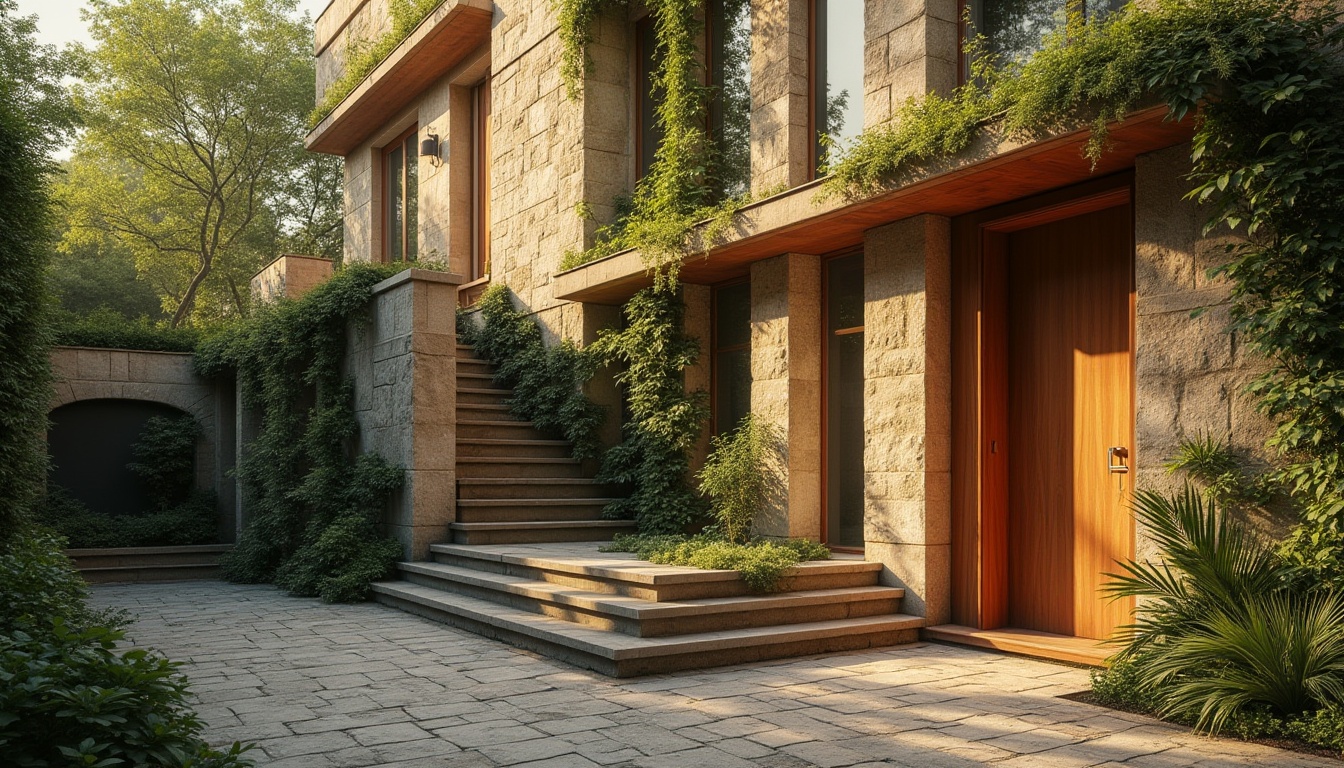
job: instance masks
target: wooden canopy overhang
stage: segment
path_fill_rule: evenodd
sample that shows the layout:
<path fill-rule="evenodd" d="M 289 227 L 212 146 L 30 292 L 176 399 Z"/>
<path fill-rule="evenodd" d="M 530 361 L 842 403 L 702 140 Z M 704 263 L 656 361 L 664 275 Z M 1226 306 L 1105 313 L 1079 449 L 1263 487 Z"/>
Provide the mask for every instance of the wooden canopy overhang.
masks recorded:
<path fill-rule="evenodd" d="M 1133 168 L 1136 156 L 1187 142 L 1193 134 L 1193 120 L 1169 122 L 1165 106 L 1141 111 L 1110 127 L 1107 150 L 1095 166 L 1083 153 L 1092 131 L 1082 130 L 1030 143 L 984 134 L 969 150 L 957 156 L 909 170 L 890 191 L 857 201 L 820 196 L 820 180 L 746 206 L 738 215 L 736 227 L 708 252 L 686 257 L 680 274 L 684 283 L 713 284 L 747 275 L 750 263 L 784 253 L 826 254 L 861 245 L 866 230 L 918 214 L 959 215 Z M 619 304 L 653 282 L 637 252 L 626 251 L 556 274 L 554 288 L 556 298 L 602 304 Z"/>
<path fill-rule="evenodd" d="M 305 147 L 310 151 L 346 157 L 471 53 L 488 41 L 494 5 L 488 0 L 444 0 L 325 118 L 305 138 Z"/>

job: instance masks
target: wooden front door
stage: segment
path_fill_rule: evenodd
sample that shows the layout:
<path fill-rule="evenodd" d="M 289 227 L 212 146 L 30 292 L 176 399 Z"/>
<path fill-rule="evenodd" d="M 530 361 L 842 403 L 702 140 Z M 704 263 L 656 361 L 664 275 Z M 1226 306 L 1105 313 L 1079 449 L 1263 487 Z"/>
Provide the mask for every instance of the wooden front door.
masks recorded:
<path fill-rule="evenodd" d="M 1101 640 L 1128 619 L 1126 604 L 1107 601 L 1101 594 L 1106 572 L 1116 571 L 1115 561 L 1132 556 L 1133 531 L 1125 494 L 1133 478 L 1112 469 L 1114 465 L 1132 466 L 1128 453 L 1133 445 L 1132 252 L 1130 207 L 1122 205 L 1006 234 L 1008 523 L 1008 624 L 1017 627 Z"/>
<path fill-rule="evenodd" d="M 1134 466 L 1133 245 L 1129 178 L 1122 175 L 959 218 L 953 221 L 953 440 L 952 601 L 954 623 L 985 629 L 1012 627 L 1094 639 L 1104 638 L 1129 621 L 1133 601 L 1111 601 L 1100 591 L 1118 561 L 1133 557 L 1134 526 L 1128 506 L 1134 478 L 1126 470 Z"/>

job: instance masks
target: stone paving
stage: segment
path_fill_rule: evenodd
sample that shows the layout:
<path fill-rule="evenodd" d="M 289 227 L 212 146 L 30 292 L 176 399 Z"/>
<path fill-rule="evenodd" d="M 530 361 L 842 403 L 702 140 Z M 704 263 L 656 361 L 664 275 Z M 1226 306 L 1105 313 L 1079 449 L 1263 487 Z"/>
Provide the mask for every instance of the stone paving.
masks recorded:
<path fill-rule="evenodd" d="M 688 768 L 891 766 L 950 768 L 988 764 L 1010 768 L 1266 766 L 1339 768 L 1340 762 L 1235 741 L 1206 739 L 1146 718 L 1057 698 L 1087 688 L 1087 673 L 1080 669 L 934 643 L 626 680 L 611 679 L 378 605 L 334 606 L 287 596 L 271 587 L 200 582 L 96 587 L 94 602 L 124 607 L 139 615 L 131 639 L 189 663 L 187 668 L 211 742 L 255 741 L 254 760 L 272 768 L 321 768 L 371 766 L 458 768 L 496 766 Z"/>

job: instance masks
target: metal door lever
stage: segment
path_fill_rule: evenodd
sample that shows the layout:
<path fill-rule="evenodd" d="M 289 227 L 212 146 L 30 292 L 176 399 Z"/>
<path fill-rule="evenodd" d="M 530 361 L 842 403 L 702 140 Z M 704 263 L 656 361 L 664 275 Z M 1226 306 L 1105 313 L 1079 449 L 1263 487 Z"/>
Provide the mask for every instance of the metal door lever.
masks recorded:
<path fill-rule="evenodd" d="M 1124 474 L 1129 472 L 1130 468 L 1124 463 L 1129 454 L 1128 449 L 1122 446 L 1115 446 L 1108 449 L 1108 469 L 1110 473 L 1117 474 Z"/>

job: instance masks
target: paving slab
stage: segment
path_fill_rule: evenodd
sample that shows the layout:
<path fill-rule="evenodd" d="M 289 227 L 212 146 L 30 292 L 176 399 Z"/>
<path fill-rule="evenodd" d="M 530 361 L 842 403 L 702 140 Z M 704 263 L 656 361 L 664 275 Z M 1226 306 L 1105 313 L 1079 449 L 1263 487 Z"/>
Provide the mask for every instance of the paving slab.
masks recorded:
<path fill-rule="evenodd" d="M 257 742 L 250 756 L 265 768 L 496 768 L 503 765 L 557 768 L 672 766 L 676 768 L 949 767 L 992 765 L 1007 768 L 1164 768 L 1177 765 L 1342 768 L 1339 761 L 1229 740 L 1204 738 L 1154 720 L 1058 697 L 1088 688 L 1086 670 L 969 648 L 925 644 L 616 680 L 380 605 L 328 605 L 263 586 L 195 582 L 104 585 L 91 589 L 97 607 L 124 607 L 137 616 L 128 640 L 183 661 L 211 743 Z M 498 556 L 525 559 L 532 554 L 517 546 Z M 639 568 L 612 556 L 611 568 Z M 649 568 L 646 578 L 675 576 Z"/>

